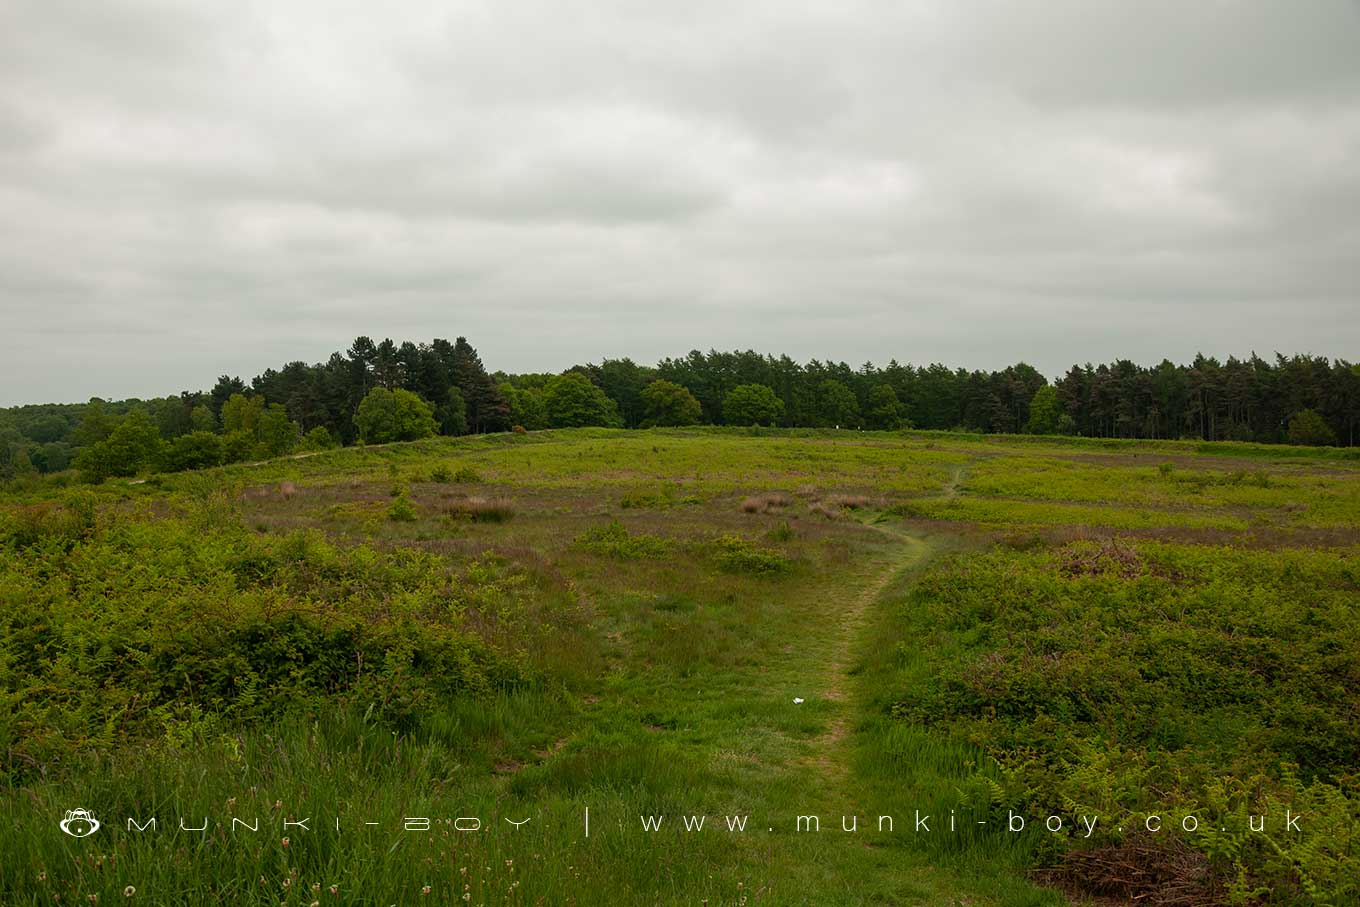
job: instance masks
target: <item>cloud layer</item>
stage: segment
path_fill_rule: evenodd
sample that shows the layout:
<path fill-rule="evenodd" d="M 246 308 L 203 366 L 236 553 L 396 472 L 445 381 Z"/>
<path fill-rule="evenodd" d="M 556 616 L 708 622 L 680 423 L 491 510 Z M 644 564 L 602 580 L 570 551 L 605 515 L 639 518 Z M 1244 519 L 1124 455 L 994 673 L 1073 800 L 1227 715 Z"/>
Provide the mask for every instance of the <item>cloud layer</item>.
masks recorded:
<path fill-rule="evenodd" d="M 990 369 L 1024 358 L 1052 376 L 1074 361 L 1279 351 L 1360 357 L 1360 5 L 1343 0 L 1302 5 L 1261 2 L 824 3 L 490 2 L 465 4 L 12 0 L 0 9 L 0 403 L 171 393 L 294 359 L 319 360 L 360 333 L 416 339 L 467 334 L 493 369 L 549 370 L 626 354 L 644 362 L 697 347 L 740 348 L 849 360 L 943 362 Z"/>

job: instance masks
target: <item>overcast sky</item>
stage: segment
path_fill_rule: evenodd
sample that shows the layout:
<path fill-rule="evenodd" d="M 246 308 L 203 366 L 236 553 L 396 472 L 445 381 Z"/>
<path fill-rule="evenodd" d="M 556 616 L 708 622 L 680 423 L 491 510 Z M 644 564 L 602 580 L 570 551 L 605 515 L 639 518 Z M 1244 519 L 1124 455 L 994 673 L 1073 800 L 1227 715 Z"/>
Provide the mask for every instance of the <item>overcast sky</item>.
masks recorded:
<path fill-rule="evenodd" d="M 1052 377 L 1075 361 L 1309 352 L 1360 360 L 1360 2 L 1325 2 L 825 2 L 488 0 L 484 3 L 0 0 L 0 404 L 169 394 L 299 359 L 318 362 L 359 334 L 417 340 L 468 335 L 491 370 L 546 371 L 625 354 L 645 364 L 695 348 L 738 348 L 860 363 L 867 359 L 994 368 L 1024 359 Z"/>

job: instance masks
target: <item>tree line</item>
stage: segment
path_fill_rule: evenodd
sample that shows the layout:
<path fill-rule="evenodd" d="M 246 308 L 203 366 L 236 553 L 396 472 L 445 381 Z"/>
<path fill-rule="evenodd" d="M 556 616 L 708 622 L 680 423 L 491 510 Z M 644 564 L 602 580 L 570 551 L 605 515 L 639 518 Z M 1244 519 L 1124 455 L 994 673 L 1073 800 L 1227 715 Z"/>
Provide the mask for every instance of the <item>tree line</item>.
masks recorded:
<path fill-rule="evenodd" d="M 561 373 L 490 374 L 467 339 L 398 343 L 361 337 L 323 363 L 292 362 L 246 381 L 224 374 L 211 389 L 152 399 L 21 406 L 0 411 L 0 477 L 77 468 L 89 480 L 153 470 L 176 471 L 358 443 L 382 443 L 430 436 L 588 426 L 639 428 L 701 424 L 889 430 L 908 428 L 1120 438 L 1224 440 L 1354 446 L 1360 426 L 1360 365 L 1308 355 L 1216 359 L 1200 355 L 1191 363 L 1076 365 L 1052 383 L 1025 362 L 994 372 L 889 363 L 882 367 L 815 360 L 805 363 L 749 351 L 696 351 L 646 367 L 626 358 L 574 366 Z"/>

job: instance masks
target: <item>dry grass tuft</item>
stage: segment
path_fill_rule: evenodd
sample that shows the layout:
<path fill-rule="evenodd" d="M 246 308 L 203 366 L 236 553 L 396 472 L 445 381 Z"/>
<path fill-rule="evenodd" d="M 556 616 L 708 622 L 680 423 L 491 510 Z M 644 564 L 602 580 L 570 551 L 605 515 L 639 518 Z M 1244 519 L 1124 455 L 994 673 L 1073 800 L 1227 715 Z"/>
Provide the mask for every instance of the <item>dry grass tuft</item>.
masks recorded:
<path fill-rule="evenodd" d="M 498 523 L 507 521 L 514 515 L 515 509 L 510 500 L 503 498 L 469 497 L 451 501 L 444 506 L 443 513 L 455 519 L 468 519 L 474 522 L 489 522 Z"/>
<path fill-rule="evenodd" d="M 741 504 L 741 510 L 746 513 L 768 513 L 788 506 L 792 503 L 789 497 L 781 493 L 770 493 L 761 495 L 751 496 L 744 499 Z"/>
<path fill-rule="evenodd" d="M 866 495 L 859 495 L 838 494 L 830 496 L 827 500 L 827 504 L 833 507 L 853 510 L 868 507 L 873 504 L 873 499 Z"/>

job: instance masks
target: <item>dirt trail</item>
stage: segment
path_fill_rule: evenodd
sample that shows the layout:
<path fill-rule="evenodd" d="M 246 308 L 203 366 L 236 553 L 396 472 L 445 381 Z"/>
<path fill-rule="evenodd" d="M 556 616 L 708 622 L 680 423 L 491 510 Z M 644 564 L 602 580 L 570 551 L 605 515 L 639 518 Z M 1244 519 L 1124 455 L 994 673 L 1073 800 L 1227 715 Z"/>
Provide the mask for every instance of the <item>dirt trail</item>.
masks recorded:
<path fill-rule="evenodd" d="M 930 540 L 912 534 L 892 524 L 871 521 L 864 526 L 892 539 L 897 544 L 892 553 L 867 582 L 845 605 L 841 613 L 833 652 L 827 663 L 822 686 L 825 699 L 833 704 L 835 711 L 825 731 L 816 741 L 814 753 L 807 760 L 808 765 L 815 768 L 828 780 L 842 783 L 848 776 L 848 758 L 844 750 L 856 706 L 849 694 L 849 675 L 857 653 L 864 642 L 865 629 L 872 611 L 888 588 L 905 572 L 923 564 L 937 548 Z M 971 463 L 955 467 L 941 488 L 940 497 L 951 499 L 959 495 Z"/>
<path fill-rule="evenodd" d="M 903 573 L 920 565 L 933 549 L 929 543 L 902 530 L 881 524 L 867 523 L 866 527 L 891 537 L 898 546 L 866 584 L 844 605 L 838 625 L 835 646 L 826 666 L 822 681 L 823 697 L 834 705 L 835 712 L 822 735 L 816 740 L 814 753 L 806 763 L 817 770 L 827 781 L 840 782 L 848 776 L 848 761 L 843 749 L 851 728 L 855 707 L 849 694 L 850 676 L 872 610 L 887 589 Z"/>

